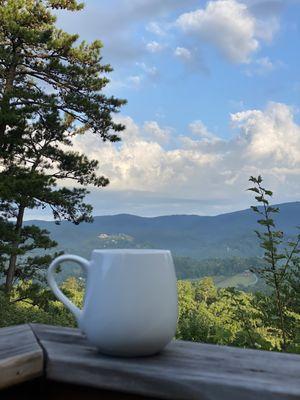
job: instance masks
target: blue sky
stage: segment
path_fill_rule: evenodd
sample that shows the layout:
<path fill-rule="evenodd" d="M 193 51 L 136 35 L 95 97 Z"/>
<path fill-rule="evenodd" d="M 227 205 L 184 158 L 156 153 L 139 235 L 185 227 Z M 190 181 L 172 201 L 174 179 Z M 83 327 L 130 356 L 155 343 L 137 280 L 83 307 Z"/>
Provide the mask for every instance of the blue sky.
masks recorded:
<path fill-rule="evenodd" d="M 248 175 L 261 173 L 265 178 L 266 184 L 275 190 L 275 202 L 300 200 L 300 119 L 299 115 L 300 85 L 300 1 L 294 0 L 108 0 L 102 1 L 86 0 L 84 12 L 58 15 L 58 24 L 67 31 L 80 34 L 81 39 L 103 41 L 103 62 L 112 64 L 114 70 L 106 92 L 129 100 L 117 118 L 127 125 L 121 145 L 104 145 L 94 137 L 77 138 L 74 146 L 100 161 L 100 171 L 111 179 L 111 187 L 91 192 L 90 199 L 95 208 L 95 214 L 135 213 L 140 215 L 183 214 L 216 214 L 248 207 L 253 200 L 246 191 Z"/>
<path fill-rule="evenodd" d="M 249 54 L 249 62 L 235 62 L 221 55 L 216 47 L 202 40 L 184 35 L 175 28 L 170 28 L 164 37 L 159 37 L 147 30 L 147 24 L 137 24 L 137 28 L 132 35 L 132 40 L 143 48 L 155 43 L 166 47 L 160 51 L 145 53 L 118 69 L 119 62 L 114 64 L 116 77 L 121 81 L 131 76 L 141 78 L 141 84 L 128 88 L 120 88 L 114 92 L 129 99 L 128 106 L 122 111 L 134 118 L 138 123 L 155 118 L 160 120 L 164 124 L 176 127 L 177 131 L 184 131 L 191 120 L 201 119 L 209 129 L 224 137 L 231 135 L 228 130 L 229 114 L 247 108 L 262 108 L 270 100 L 292 104 L 296 104 L 300 97 L 294 85 L 299 79 L 299 53 L 297 54 L 295 43 L 299 43 L 299 26 L 300 6 L 293 4 L 278 9 L 274 16 L 271 10 L 274 5 L 269 1 L 272 18 L 277 18 L 280 25 L 269 42 L 260 41 L 259 49 Z M 200 61 L 185 61 L 174 55 L 178 47 L 187 49 L 192 53 L 199 54 Z M 175 14 L 171 13 L 166 18 L 167 22 L 173 23 L 183 9 Z M 194 2 L 196 7 L 189 7 L 184 11 L 196 9 L 201 3 L 204 8 L 206 2 Z M 150 71 L 149 76 L 141 68 L 141 63 L 146 64 Z M 159 18 L 162 26 L 166 25 L 165 18 Z M 151 77 L 151 68 L 156 70 L 156 74 Z"/>

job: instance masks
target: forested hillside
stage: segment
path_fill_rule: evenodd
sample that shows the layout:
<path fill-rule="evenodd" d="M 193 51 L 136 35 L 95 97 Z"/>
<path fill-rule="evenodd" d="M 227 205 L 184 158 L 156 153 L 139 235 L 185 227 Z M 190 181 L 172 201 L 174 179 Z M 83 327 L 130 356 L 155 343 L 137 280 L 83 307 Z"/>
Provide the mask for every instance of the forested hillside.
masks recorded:
<path fill-rule="evenodd" d="M 101 216 L 95 217 L 93 223 L 89 224 L 83 223 L 77 226 L 64 220 L 59 226 L 49 221 L 30 221 L 26 223 L 36 225 L 49 231 L 53 239 L 58 242 L 59 248 L 67 252 L 71 252 L 88 257 L 93 248 L 155 248 L 170 249 L 174 255 L 190 257 L 196 259 L 227 258 L 238 257 L 244 258 L 263 255 L 254 232 L 257 218 L 249 208 L 248 210 L 241 211 L 209 217 L 205 216 L 183 215 L 165 216 L 148 218 L 124 214 L 112 216 Z M 291 203 L 280 204 L 280 213 L 274 217 L 279 229 L 292 236 L 297 234 L 296 227 L 298 223 L 294 216 L 300 215 L 300 201 Z"/>

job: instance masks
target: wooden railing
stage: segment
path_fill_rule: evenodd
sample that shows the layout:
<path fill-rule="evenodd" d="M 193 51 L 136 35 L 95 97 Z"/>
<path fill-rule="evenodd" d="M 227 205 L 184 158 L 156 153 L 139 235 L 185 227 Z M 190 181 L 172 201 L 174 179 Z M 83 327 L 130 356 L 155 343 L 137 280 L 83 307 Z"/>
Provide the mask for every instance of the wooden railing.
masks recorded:
<path fill-rule="evenodd" d="M 143 358 L 115 358 L 102 355 L 87 343 L 85 337 L 79 330 L 75 329 L 33 324 L 0 329 L 0 394 L 0 399 L 25 399 L 26 390 L 34 394 L 43 393 L 40 398 L 47 399 L 140 399 L 150 399 L 241 400 L 288 399 L 300 399 L 300 355 L 286 354 L 188 342 L 174 341 L 159 355 Z"/>

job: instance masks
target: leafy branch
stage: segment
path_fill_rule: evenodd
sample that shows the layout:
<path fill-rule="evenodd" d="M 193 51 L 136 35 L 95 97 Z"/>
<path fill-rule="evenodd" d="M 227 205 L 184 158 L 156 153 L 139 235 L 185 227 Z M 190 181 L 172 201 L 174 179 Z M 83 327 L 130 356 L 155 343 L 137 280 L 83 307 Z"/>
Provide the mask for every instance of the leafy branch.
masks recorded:
<path fill-rule="evenodd" d="M 266 262 L 266 266 L 262 268 L 258 268 L 254 269 L 256 273 L 264 279 L 269 286 L 273 289 L 275 297 L 277 316 L 282 337 L 282 350 L 286 352 L 289 337 L 288 328 L 287 301 L 286 290 L 293 267 L 299 259 L 300 247 L 300 235 L 298 235 L 296 240 L 287 242 L 287 246 L 284 246 L 283 239 L 284 233 L 280 230 L 277 231 L 273 215 L 279 213 L 279 208 L 270 205 L 269 200 L 272 196 L 273 192 L 263 187 L 262 184 L 263 180 L 261 176 L 255 177 L 251 176 L 249 180 L 255 185 L 247 190 L 255 192 L 255 198 L 259 206 L 252 206 L 251 209 L 260 216 L 257 221 L 260 226 L 264 228 L 263 232 L 256 230 L 255 232 L 260 242 L 260 246 L 264 251 L 264 259 Z"/>

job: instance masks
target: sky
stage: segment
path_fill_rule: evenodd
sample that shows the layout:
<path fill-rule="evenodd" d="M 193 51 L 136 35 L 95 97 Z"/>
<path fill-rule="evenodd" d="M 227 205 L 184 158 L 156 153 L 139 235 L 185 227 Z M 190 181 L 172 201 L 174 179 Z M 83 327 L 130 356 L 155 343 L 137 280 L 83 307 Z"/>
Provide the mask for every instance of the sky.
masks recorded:
<path fill-rule="evenodd" d="M 261 174 L 267 187 L 274 190 L 274 203 L 300 200 L 300 0 L 86 0 L 84 10 L 78 13 L 63 12 L 58 15 L 58 25 L 70 33 L 79 33 L 81 39 L 89 41 L 101 39 L 103 43 L 102 62 L 111 64 L 113 68 L 106 94 L 127 99 L 128 103 L 115 118 L 126 125 L 120 144 L 102 143 L 95 135 L 89 134 L 75 139 L 74 148 L 99 161 L 99 172 L 110 179 L 110 187 L 91 190 L 88 200 L 94 205 L 94 215 L 126 213 L 148 216 L 171 214 L 189 214 L 212 215 L 248 208 L 254 200 L 247 190 L 249 176 Z"/>

